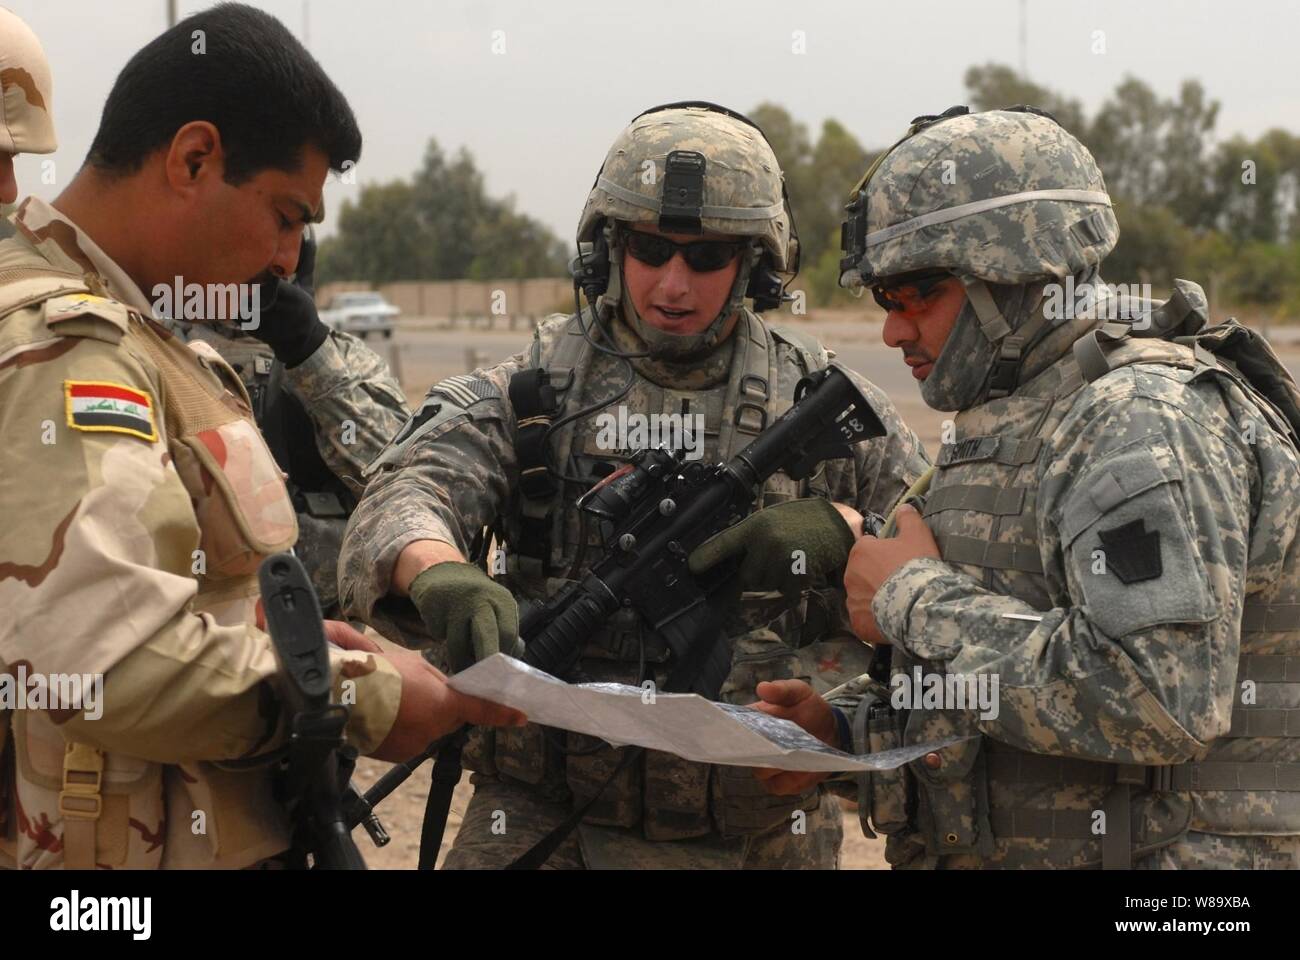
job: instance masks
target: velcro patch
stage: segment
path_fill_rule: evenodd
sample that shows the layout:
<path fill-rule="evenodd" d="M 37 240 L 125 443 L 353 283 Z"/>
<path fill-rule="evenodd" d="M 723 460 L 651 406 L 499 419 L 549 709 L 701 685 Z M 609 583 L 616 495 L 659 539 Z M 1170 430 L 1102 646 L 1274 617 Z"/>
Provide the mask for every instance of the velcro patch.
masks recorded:
<path fill-rule="evenodd" d="M 45 301 L 45 323 L 56 335 L 89 337 L 114 343 L 119 342 L 128 329 L 132 312 L 127 305 L 115 300 L 86 293 L 80 293 L 51 298 Z"/>
<path fill-rule="evenodd" d="M 1163 568 L 1160 545 L 1160 534 L 1158 530 L 1146 531 L 1145 520 L 1140 518 L 1110 530 L 1098 530 L 1099 537 L 1105 551 L 1107 565 L 1125 585 L 1162 577 Z"/>
<path fill-rule="evenodd" d="M 501 396 L 499 389 L 490 381 L 484 378 L 470 375 L 457 375 L 441 381 L 431 389 L 430 393 L 439 393 L 450 399 L 463 408 L 484 400 L 495 399 Z"/>
<path fill-rule="evenodd" d="M 109 382 L 64 380 L 68 426 L 76 429 L 91 432 L 116 432 L 138 437 L 151 442 L 158 440 L 152 401 L 148 394 L 120 384 Z"/>
<path fill-rule="evenodd" d="M 97 309 L 101 309 L 106 305 L 118 303 L 108 298 L 87 293 L 69 295 L 53 298 L 48 302 L 47 314 L 51 320 L 62 317 L 76 315 Z"/>

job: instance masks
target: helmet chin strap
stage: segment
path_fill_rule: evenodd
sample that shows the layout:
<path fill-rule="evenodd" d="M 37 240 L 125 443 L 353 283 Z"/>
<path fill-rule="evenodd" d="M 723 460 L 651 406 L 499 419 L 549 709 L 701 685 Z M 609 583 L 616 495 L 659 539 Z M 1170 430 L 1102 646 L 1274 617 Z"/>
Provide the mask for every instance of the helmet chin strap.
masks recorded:
<path fill-rule="evenodd" d="M 630 296 L 623 297 L 622 267 L 625 248 L 619 241 L 618 230 L 608 223 L 604 229 L 610 252 L 610 278 L 606 293 L 599 299 L 602 318 L 609 318 L 621 303 L 625 323 L 647 344 L 653 358 L 671 360 L 687 359 L 710 352 L 724 339 L 723 330 L 728 320 L 742 310 L 751 272 L 762 254 L 759 242 L 754 240 L 741 252 L 742 260 L 727 299 L 720 311 L 706 328 L 698 333 L 687 335 L 673 334 L 653 326 L 641 317 Z"/>
<path fill-rule="evenodd" d="M 965 288 L 968 300 L 979 323 L 980 330 L 996 352 L 988 384 L 988 399 L 995 399 L 1011 395 L 1019 383 L 1021 365 L 1025 355 L 1045 330 L 1049 321 L 1040 309 L 1043 297 L 1042 287 L 1038 289 L 1033 304 L 1028 311 L 1028 319 L 1013 334 L 1011 325 L 1001 311 L 985 281 L 973 276 L 965 275 L 960 278 Z"/>

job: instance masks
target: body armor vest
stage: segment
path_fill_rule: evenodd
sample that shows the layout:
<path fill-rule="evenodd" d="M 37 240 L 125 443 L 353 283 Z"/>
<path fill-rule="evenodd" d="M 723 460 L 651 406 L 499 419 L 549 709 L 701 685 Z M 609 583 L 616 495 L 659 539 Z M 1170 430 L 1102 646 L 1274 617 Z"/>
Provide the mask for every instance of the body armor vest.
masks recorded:
<path fill-rule="evenodd" d="M 196 323 L 188 331 L 189 339 L 207 342 L 226 362 L 238 376 L 248 394 L 255 421 L 283 474 L 297 517 L 299 536 L 293 552 L 305 563 L 326 619 L 339 619 L 337 564 L 347 521 L 356 504 L 356 497 L 325 463 L 315 443 L 315 427 L 299 399 L 289 390 L 284 379 L 284 365 L 277 360 L 269 346 L 249 336 Z"/>
<path fill-rule="evenodd" d="M 568 475 L 602 476 L 630 458 L 637 438 L 622 449 L 601 435 L 600 413 L 608 414 L 605 430 L 613 430 L 623 407 L 627 415 L 664 414 L 703 418 L 702 459 L 709 461 L 730 458 L 792 404 L 798 379 L 827 363 L 826 353 L 814 340 L 768 327 L 746 311 L 733 334 L 735 345 L 727 380 L 699 391 L 663 387 L 638 374 L 625 399 L 558 431 L 551 444 L 553 461 Z M 789 820 L 793 809 L 814 810 L 820 798 L 817 789 L 799 798 L 769 796 L 747 769 L 711 766 L 648 750 L 640 762 L 623 770 L 585 815 L 584 823 L 627 828 L 641 826 L 647 840 L 668 841 L 709 835 L 740 836 L 761 833 Z M 505 522 L 506 582 L 519 599 L 542 599 L 584 575 L 603 547 L 594 523 L 585 526 L 576 507 L 578 484 L 566 483 L 550 497 L 523 497 Z M 547 730 L 532 724 L 518 730 L 477 731 L 465 758 L 466 767 L 538 785 L 549 799 L 581 803 L 597 793 L 624 755 L 595 738 Z M 727 632 L 733 645 L 733 666 L 718 697 L 732 703 L 752 702 L 758 681 L 810 676 L 797 649 L 814 641 L 816 595 L 794 606 L 776 594 L 745 594 Z M 672 665 L 668 648 L 629 611 L 617 615 L 587 644 L 572 682 L 597 681 L 639 685 L 650 679 L 661 689 Z M 535 342 L 532 361 L 564 389 L 557 417 L 606 399 L 627 378 L 621 363 L 593 352 L 574 322 L 546 357 Z M 765 485 L 761 507 L 803 496 L 830 496 L 821 473 L 800 483 L 779 472 Z M 865 668 L 866 647 L 860 664 L 845 664 L 846 677 Z M 522 431 L 527 420 L 516 402 Z"/>
<path fill-rule="evenodd" d="M 937 770 L 919 761 L 910 765 L 916 789 L 914 822 L 930 856 L 973 855 L 984 865 L 1011 867 L 1103 865 L 1129 867 L 1132 858 L 1173 842 L 1189 830 L 1223 834 L 1300 834 L 1300 659 L 1300 576 L 1292 551 L 1280 579 L 1245 598 L 1237 681 L 1251 680 L 1259 689 L 1253 705 L 1235 704 L 1230 733 L 1215 740 L 1200 760 L 1167 766 L 1125 765 L 1028 753 L 983 735 L 949 749 Z M 1294 427 L 1227 361 L 1190 338 L 1178 341 L 1127 338 L 1128 325 L 1109 324 L 1078 341 L 1075 349 L 1015 393 L 958 414 L 956 441 L 942 448 L 923 514 L 945 560 L 995 594 L 1015 597 L 1040 610 L 1072 605 L 1062 586 L 1047 582 L 1041 561 L 1035 498 L 1040 459 L 1051 454 L 1050 441 L 1087 382 L 1130 363 L 1158 363 L 1191 371 L 1190 378 L 1212 377 L 1230 379 L 1256 404 L 1277 434 L 1294 437 Z M 973 712 L 912 711 L 906 717 L 907 742 L 944 733 L 979 735 Z M 895 647 L 891 670 L 910 672 L 920 662 Z M 1105 810 L 1105 833 L 1095 830 L 1097 810 Z"/>

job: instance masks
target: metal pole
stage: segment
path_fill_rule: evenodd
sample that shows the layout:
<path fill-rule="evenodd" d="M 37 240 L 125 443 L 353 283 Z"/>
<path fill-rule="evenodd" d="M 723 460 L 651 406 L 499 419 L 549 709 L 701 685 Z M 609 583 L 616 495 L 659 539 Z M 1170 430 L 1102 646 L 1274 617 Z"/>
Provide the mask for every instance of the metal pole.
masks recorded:
<path fill-rule="evenodd" d="M 1027 64 L 1027 0 L 1020 0 L 1020 26 L 1019 35 L 1020 57 L 1020 72 L 1022 79 L 1028 79 Z"/>

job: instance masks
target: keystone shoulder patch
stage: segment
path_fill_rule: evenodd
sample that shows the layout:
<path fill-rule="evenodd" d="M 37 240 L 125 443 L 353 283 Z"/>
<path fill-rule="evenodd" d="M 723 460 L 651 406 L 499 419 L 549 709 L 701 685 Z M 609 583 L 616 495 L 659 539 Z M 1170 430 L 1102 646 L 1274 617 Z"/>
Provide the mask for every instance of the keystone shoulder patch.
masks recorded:
<path fill-rule="evenodd" d="M 1106 564 L 1125 585 L 1160 578 L 1163 573 L 1159 530 L 1146 531 L 1144 519 L 1140 518 L 1110 530 L 1099 530 L 1099 536 L 1106 554 Z"/>
<path fill-rule="evenodd" d="M 148 394 L 123 385 L 109 382 L 64 380 L 68 426 L 76 429 L 91 432 L 116 432 L 138 437 L 151 442 L 158 440 L 152 401 Z"/>

